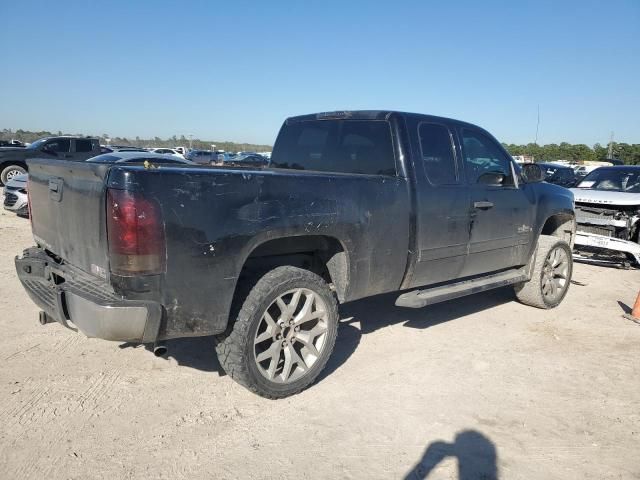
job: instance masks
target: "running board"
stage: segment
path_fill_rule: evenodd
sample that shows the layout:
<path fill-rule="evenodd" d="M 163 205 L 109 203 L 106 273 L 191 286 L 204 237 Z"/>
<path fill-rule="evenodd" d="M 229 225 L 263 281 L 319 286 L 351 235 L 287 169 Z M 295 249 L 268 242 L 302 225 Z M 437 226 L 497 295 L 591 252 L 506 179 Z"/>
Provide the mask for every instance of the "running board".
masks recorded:
<path fill-rule="evenodd" d="M 421 308 L 425 306 L 489 290 L 522 282 L 528 281 L 529 278 L 526 272 L 526 268 L 506 271 L 470 280 L 463 281 L 438 287 L 428 289 L 411 291 L 400 295 L 396 300 L 395 305 L 410 308 Z"/>

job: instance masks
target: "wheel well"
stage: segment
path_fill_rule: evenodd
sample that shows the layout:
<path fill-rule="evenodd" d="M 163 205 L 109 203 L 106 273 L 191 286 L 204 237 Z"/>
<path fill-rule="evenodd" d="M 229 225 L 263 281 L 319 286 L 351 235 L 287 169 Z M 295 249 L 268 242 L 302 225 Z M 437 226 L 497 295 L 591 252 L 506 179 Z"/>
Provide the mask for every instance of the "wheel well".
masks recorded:
<path fill-rule="evenodd" d="M 294 236 L 270 240 L 258 245 L 251 253 L 245 262 L 239 278 L 239 283 L 249 278 L 254 277 L 279 266 L 290 265 L 309 270 L 319 275 L 332 286 L 336 293 L 339 301 L 344 301 L 348 280 L 348 267 L 346 253 L 341 243 L 336 238 L 325 236 Z"/>
<path fill-rule="evenodd" d="M 0 170 L 1 170 L 7 167 L 13 165 L 22 167 L 26 169 L 27 167 L 26 162 L 17 160 L 11 161 L 13 160 L 8 160 L 6 161 L 0 162 Z"/>
<path fill-rule="evenodd" d="M 576 223 L 574 215 L 569 214 L 559 214 L 551 216 L 547 219 L 540 234 L 554 236 L 564 239 L 573 249 L 573 244 L 575 240 Z"/>

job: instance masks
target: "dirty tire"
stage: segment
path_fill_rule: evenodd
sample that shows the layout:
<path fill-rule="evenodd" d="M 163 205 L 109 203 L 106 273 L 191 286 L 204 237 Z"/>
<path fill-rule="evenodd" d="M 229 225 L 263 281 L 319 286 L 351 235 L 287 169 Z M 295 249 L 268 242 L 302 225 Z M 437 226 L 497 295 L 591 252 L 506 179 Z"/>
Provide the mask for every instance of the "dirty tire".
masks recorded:
<path fill-rule="evenodd" d="M 12 179 L 16 175 L 22 174 L 26 173 L 26 169 L 23 166 L 11 164 L 3 167 L 0 173 L 0 182 L 2 185 L 6 185 L 8 181 Z"/>
<path fill-rule="evenodd" d="M 531 273 L 531 280 L 527 282 L 516 285 L 514 289 L 517 298 L 521 303 L 539 308 L 546 309 L 554 308 L 559 305 L 566 295 L 571 281 L 573 267 L 571 249 L 565 240 L 554 236 L 541 235 L 538 240 L 534 264 Z M 551 257 L 558 250 L 558 254 L 566 263 L 564 283 L 556 296 L 551 298 L 544 293 L 545 277 L 546 273 L 545 268 L 549 268 Z M 561 277 L 557 276 L 556 278 L 559 282 Z"/>
<path fill-rule="evenodd" d="M 246 280 L 239 287 L 232 310 L 231 323 L 228 331 L 216 337 L 216 350 L 220 364 L 228 375 L 251 391 L 265 398 L 276 399 L 296 394 L 312 384 L 324 367 L 333 350 L 335 342 L 339 317 L 336 300 L 324 279 L 310 271 L 291 266 L 282 266 L 269 271 L 258 279 Z M 312 303 L 314 310 L 318 304 L 324 306 L 313 313 L 327 313 L 322 318 L 322 347 L 317 351 L 319 355 L 310 357 L 307 350 L 306 358 L 315 358 L 310 366 L 306 366 L 306 360 L 295 364 L 295 372 L 299 378 L 291 374 L 290 381 L 282 381 L 286 377 L 284 366 L 279 377 L 272 380 L 267 377 L 272 356 L 267 358 L 269 368 L 262 368 L 256 351 L 261 330 L 266 323 L 267 312 L 281 312 L 278 306 L 273 310 L 279 299 L 286 299 L 290 292 L 299 290 L 313 298 Z M 295 335 L 287 348 L 301 347 L 295 338 L 300 333 L 294 333 L 290 328 L 278 330 L 282 339 L 288 334 Z M 265 344 L 275 346 L 278 359 L 282 359 L 275 333 L 271 339 L 268 333 Z M 285 314 L 275 315 L 276 320 L 286 318 Z M 304 318 L 300 313 L 296 316 L 291 313 L 290 318 Z M 285 363 L 284 358 L 282 362 L 276 361 L 276 365 Z M 300 355 L 296 358 L 302 359 L 305 355 Z M 312 345 L 314 340 L 310 333 Z M 289 305 L 294 304 L 291 298 Z M 270 321 L 275 318 L 269 315 Z M 281 353 L 284 357 L 284 346 Z"/>

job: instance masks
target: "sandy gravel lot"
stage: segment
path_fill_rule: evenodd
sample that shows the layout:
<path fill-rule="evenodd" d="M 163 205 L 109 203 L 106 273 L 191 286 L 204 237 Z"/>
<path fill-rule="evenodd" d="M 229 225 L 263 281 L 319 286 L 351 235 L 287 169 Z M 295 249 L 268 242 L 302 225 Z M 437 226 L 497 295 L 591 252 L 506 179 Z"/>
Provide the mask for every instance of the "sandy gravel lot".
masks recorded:
<path fill-rule="evenodd" d="M 417 310 L 394 308 L 394 296 L 381 296 L 341 307 L 342 321 L 334 357 L 318 383 L 298 396 L 280 401 L 267 401 L 246 391 L 221 373 L 209 338 L 169 342 L 169 358 L 160 360 L 143 348 L 85 338 L 58 325 L 38 326 L 37 309 L 21 288 L 13 270 L 13 256 L 32 243 L 28 221 L 2 211 L 0 221 L 0 327 L 2 334 L 0 382 L 0 479 L 87 479 L 112 478 L 215 479 L 328 478 L 383 479 L 406 478 L 451 479 L 640 479 L 640 326 L 622 318 L 623 304 L 632 304 L 640 286 L 640 272 L 576 265 L 574 278 L 587 286 L 572 285 L 566 301 L 553 311 L 540 311 L 516 303 L 507 289 Z"/>

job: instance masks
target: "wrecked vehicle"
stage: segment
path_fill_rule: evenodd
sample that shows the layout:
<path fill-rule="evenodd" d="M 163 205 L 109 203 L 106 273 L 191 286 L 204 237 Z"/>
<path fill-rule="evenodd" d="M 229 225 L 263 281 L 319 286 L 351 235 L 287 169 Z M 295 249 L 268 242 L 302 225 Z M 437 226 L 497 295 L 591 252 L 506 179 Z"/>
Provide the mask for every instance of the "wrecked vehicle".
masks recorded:
<path fill-rule="evenodd" d="M 396 305 L 415 308 L 511 284 L 521 302 L 540 308 L 555 308 L 567 294 L 572 272 L 571 248 L 575 230 L 572 192 L 544 182 L 540 166 L 527 164 L 521 171 L 501 145 L 486 131 L 468 123 L 431 116 L 388 111 L 353 111 L 307 115 L 286 119 L 277 138 L 269 166 L 258 168 L 190 165 L 149 168 L 134 165 L 34 160 L 29 163 L 33 237 L 37 244 L 15 259 L 17 275 L 33 301 L 42 309 L 40 320 L 43 324 L 55 321 L 96 338 L 154 344 L 157 352 L 167 348 L 163 340 L 181 337 L 215 335 L 216 350 L 222 367 L 236 381 L 263 397 L 280 398 L 302 391 L 320 374 L 333 349 L 338 328 L 338 303 L 398 290 Z"/>
<path fill-rule="evenodd" d="M 587 175 L 574 189 L 576 218 L 578 225 L 576 240 L 577 253 L 595 254 L 596 258 L 601 258 L 615 260 L 616 256 L 622 256 L 640 267 L 640 246 L 639 242 L 640 222 L 640 166 L 613 166 L 609 167 L 601 167 Z"/>

